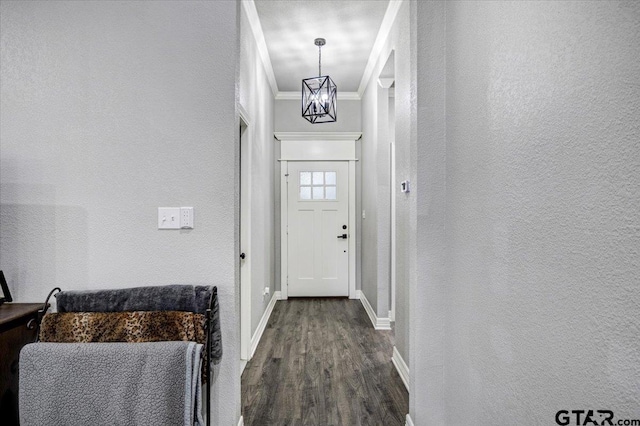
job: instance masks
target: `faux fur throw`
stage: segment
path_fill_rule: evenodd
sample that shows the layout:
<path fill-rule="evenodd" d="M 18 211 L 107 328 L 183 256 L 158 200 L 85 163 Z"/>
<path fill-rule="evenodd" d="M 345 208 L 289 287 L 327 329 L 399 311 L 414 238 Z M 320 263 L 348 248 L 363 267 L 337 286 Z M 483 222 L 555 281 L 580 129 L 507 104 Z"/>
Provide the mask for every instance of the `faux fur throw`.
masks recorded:
<path fill-rule="evenodd" d="M 190 312 L 166 311 L 142 312 L 83 312 L 51 313 L 44 316 L 40 327 L 40 341 L 45 342 L 70 343 L 111 342 L 127 342 L 131 343 L 169 341 L 193 341 L 204 344 L 206 339 L 204 329 L 205 319 L 204 315 Z"/>

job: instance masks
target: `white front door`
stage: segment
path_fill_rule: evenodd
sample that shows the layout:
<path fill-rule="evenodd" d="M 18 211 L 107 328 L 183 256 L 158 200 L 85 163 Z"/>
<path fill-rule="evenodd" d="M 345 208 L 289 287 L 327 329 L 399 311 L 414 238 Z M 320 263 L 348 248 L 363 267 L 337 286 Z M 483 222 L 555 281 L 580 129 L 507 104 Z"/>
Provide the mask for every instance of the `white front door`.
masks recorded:
<path fill-rule="evenodd" d="M 343 161 L 320 161 L 316 162 L 289 162 L 288 170 L 288 297 L 299 297 L 349 296 L 349 237 L 355 230 L 348 229 L 349 221 L 349 170 L 348 163 Z"/>

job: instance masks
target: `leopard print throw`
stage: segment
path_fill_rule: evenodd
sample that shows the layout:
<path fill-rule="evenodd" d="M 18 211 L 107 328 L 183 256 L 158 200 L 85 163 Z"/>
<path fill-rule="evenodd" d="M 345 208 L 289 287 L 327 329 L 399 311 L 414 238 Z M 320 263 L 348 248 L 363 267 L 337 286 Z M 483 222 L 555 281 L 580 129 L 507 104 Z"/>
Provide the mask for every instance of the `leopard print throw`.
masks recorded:
<path fill-rule="evenodd" d="M 190 312 L 174 311 L 135 311 L 133 312 L 80 312 L 50 313 L 44 316 L 41 325 L 39 337 L 41 342 L 76 343 L 101 342 L 128 342 L 132 343 L 166 341 L 194 341 L 205 345 L 205 315 Z"/>

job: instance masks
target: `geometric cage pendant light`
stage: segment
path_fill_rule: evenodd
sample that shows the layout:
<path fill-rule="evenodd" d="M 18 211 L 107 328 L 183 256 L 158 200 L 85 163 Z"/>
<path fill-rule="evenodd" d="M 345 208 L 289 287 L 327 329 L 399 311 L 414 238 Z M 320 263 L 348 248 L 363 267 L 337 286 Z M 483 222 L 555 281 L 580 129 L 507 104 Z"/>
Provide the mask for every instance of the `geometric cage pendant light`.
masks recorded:
<path fill-rule="evenodd" d="M 321 69 L 321 47 L 327 43 L 324 38 L 315 38 L 314 44 L 319 48 L 319 68 L 318 77 L 313 77 L 302 80 L 302 116 L 312 123 L 316 123 L 337 122 L 337 87 L 333 81 L 329 76 L 322 76 Z"/>

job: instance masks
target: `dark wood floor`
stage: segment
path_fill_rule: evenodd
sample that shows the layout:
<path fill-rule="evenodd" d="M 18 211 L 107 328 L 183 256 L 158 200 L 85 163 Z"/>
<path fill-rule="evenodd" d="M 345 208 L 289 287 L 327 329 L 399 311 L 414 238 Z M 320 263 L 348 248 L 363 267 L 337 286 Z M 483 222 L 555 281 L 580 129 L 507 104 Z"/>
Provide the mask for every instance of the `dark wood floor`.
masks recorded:
<path fill-rule="evenodd" d="M 245 426 L 291 425 L 380 426 L 404 425 L 408 406 L 408 394 L 391 361 L 394 338 L 392 331 L 375 331 L 360 301 L 334 298 L 318 299 L 292 299 L 277 302 L 253 359 L 248 363 L 242 376 L 242 408 Z"/>

